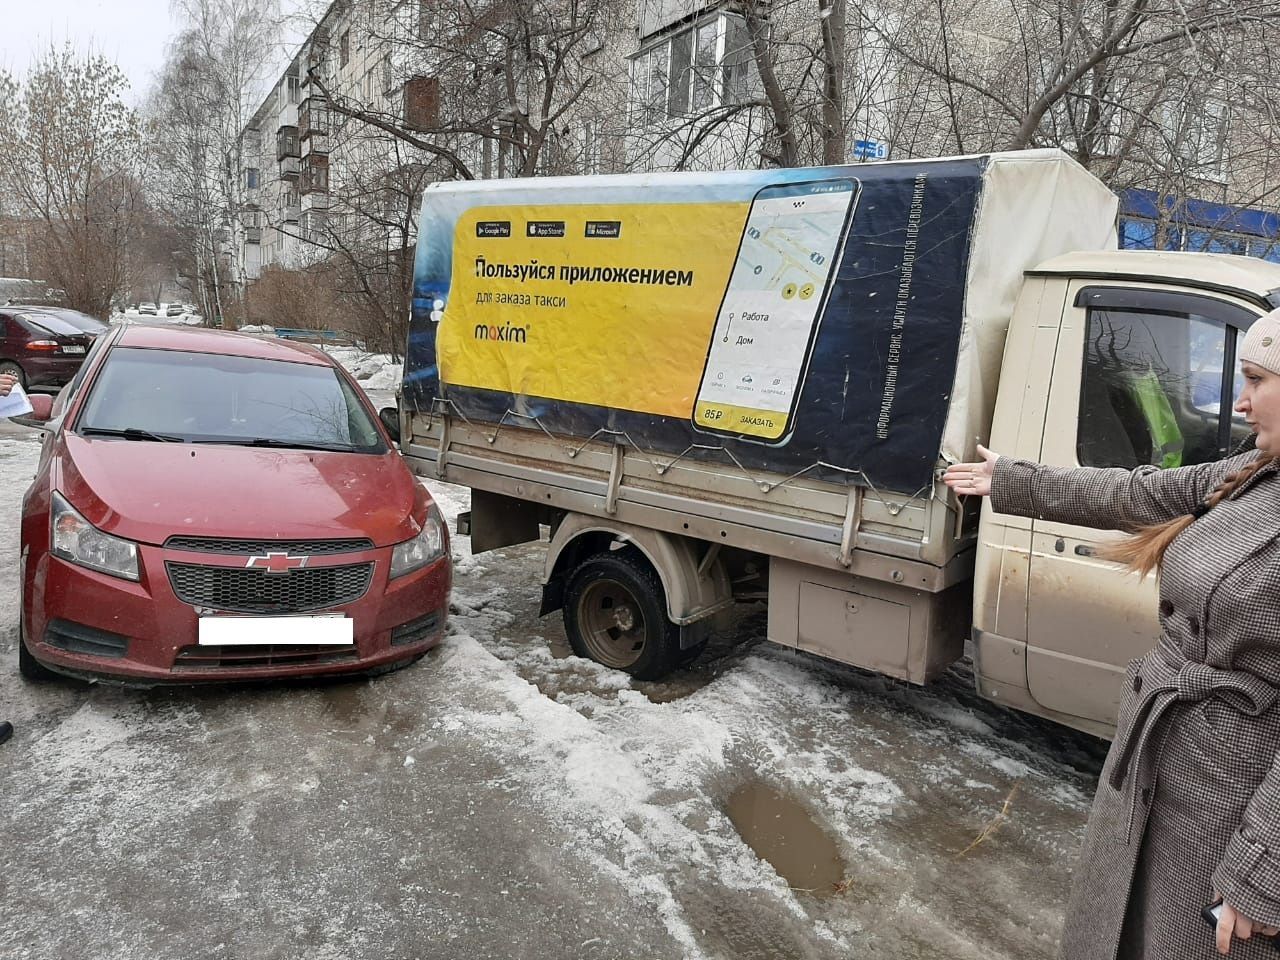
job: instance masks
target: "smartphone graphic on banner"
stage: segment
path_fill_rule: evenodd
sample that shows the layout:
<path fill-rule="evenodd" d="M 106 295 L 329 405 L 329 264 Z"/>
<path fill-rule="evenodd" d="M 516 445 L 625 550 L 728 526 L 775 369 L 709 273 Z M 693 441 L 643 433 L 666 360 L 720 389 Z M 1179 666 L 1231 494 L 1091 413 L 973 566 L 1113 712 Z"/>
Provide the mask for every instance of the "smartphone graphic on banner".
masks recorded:
<path fill-rule="evenodd" d="M 774 445 L 789 438 L 799 394 L 859 190 L 857 180 L 845 178 L 765 186 L 753 198 L 731 275 L 719 309 L 691 420 L 695 430 Z"/>

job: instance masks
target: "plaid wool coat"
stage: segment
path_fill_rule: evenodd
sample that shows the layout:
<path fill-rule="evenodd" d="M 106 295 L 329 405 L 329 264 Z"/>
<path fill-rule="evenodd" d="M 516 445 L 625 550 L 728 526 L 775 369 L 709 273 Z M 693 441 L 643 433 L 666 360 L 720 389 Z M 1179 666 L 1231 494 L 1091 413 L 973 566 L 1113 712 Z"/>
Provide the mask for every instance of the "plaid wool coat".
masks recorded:
<path fill-rule="evenodd" d="M 1111 960 L 1115 958 L 1215 958 L 1212 931 L 1199 914 L 1217 891 L 1249 918 L 1280 926 L 1280 529 L 1280 464 L 1273 462 L 1260 469 L 1227 499 L 1200 517 L 1169 546 L 1160 568 L 1160 638 L 1154 649 L 1128 666 L 1116 736 L 1101 775 L 1067 913 L 1062 944 L 1064 960 Z M 1177 469 L 1053 468 L 1002 457 L 995 463 L 991 504 L 995 511 L 1094 527 L 1127 529 L 1190 514 L 1228 474 L 1261 456 L 1251 451 L 1222 461 Z M 1276 960 L 1280 956 L 1266 939 L 1234 940 L 1230 954 L 1236 960 Z"/>

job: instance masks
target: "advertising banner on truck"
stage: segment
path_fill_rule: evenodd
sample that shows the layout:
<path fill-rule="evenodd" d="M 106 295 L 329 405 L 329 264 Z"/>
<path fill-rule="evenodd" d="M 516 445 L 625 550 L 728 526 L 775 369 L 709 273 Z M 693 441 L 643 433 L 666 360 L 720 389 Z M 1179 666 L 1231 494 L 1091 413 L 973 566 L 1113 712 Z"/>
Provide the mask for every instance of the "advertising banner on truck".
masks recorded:
<path fill-rule="evenodd" d="M 753 469 L 915 492 L 930 485 L 948 415 L 962 339 L 972 243 L 989 157 L 781 170 L 451 183 L 434 185 L 424 196 L 415 269 L 413 314 L 405 369 L 404 400 L 414 411 L 451 413 L 479 422 L 537 428 L 579 442 L 599 435 L 649 451 L 697 457 Z"/>

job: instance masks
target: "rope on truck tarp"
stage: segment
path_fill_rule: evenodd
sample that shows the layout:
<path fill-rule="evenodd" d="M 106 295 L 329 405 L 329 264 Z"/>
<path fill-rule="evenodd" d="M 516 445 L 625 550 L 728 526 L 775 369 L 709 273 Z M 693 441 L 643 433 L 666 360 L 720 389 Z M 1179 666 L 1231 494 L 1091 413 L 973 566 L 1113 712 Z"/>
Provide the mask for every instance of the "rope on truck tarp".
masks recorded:
<path fill-rule="evenodd" d="M 452 408 L 456 415 L 462 419 L 470 425 L 474 425 L 470 419 L 465 415 L 452 399 L 439 397 L 432 397 L 430 401 L 430 407 L 427 413 L 427 426 L 430 427 L 434 425 L 435 415 L 439 407 Z"/>
<path fill-rule="evenodd" d="M 557 437 L 542 423 L 537 415 L 524 414 L 508 408 L 501 417 L 492 434 L 486 437 L 487 444 L 493 445 L 509 417 L 533 422 L 552 442 L 565 443 L 565 451 L 570 459 L 576 458 L 590 443 L 603 436 L 624 440 L 640 458 L 648 462 L 658 476 L 662 476 L 693 451 L 721 452 L 763 493 L 767 495 L 819 468 L 834 471 L 859 480 L 885 508 L 890 515 L 896 517 L 913 501 L 930 498 L 935 488 L 932 483 L 923 486 L 900 502 L 888 499 L 861 469 L 844 467 L 819 460 L 777 482 L 758 479 L 748 470 L 731 450 L 723 445 L 691 444 L 672 459 L 664 463 L 652 457 L 624 431 L 601 427 L 575 447 L 565 438 Z M 440 404 L 450 409 L 470 425 L 477 425 L 464 415 L 450 398 L 432 397 L 432 417 Z"/>

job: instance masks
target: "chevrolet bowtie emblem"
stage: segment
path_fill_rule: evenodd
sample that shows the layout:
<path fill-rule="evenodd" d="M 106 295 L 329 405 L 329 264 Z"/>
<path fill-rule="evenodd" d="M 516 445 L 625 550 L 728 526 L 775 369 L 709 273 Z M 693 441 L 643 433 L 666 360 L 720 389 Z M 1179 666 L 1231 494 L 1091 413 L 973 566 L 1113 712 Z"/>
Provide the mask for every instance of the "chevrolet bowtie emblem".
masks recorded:
<path fill-rule="evenodd" d="M 271 574 L 285 574 L 292 570 L 306 566 L 309 556 L 291 556 L 284 552 L 270 552 L 265 555 L 250 557 L 246 564 L 246 568 L 262 569 Z"/>

